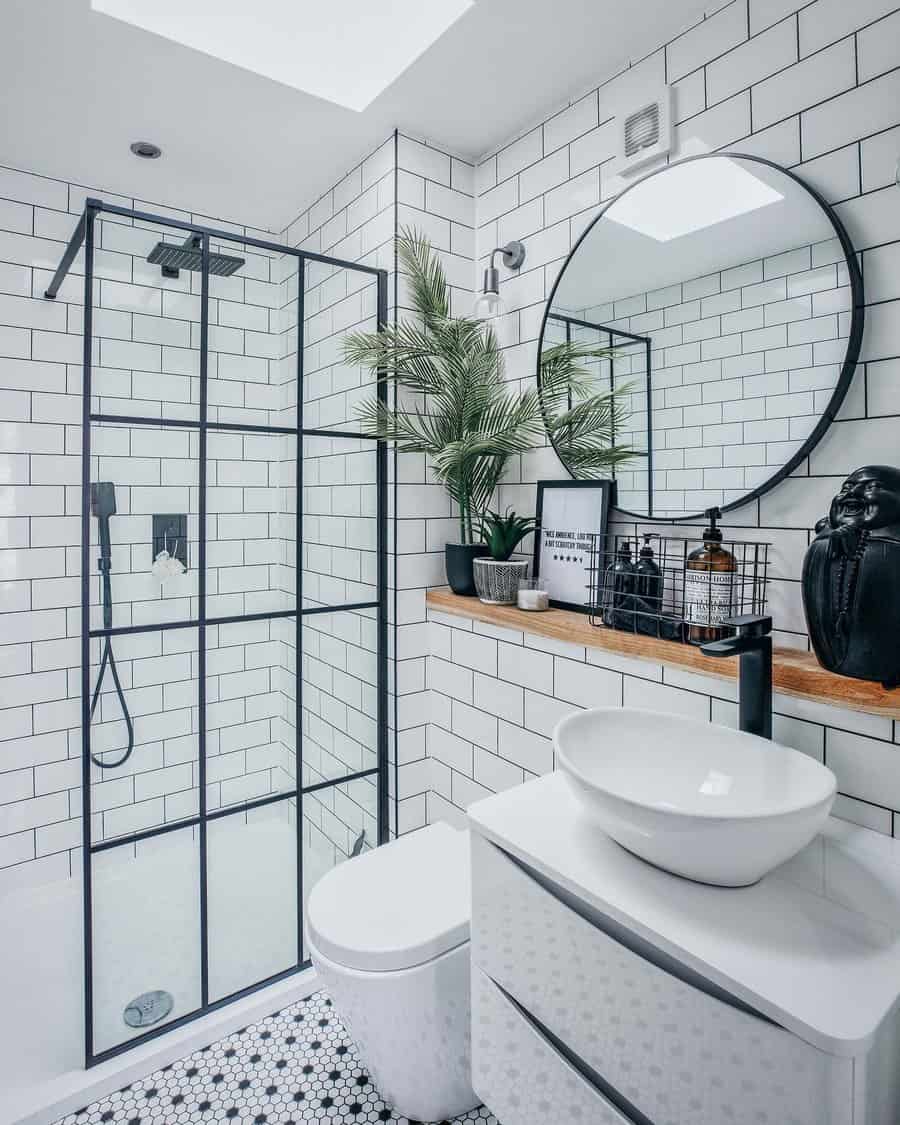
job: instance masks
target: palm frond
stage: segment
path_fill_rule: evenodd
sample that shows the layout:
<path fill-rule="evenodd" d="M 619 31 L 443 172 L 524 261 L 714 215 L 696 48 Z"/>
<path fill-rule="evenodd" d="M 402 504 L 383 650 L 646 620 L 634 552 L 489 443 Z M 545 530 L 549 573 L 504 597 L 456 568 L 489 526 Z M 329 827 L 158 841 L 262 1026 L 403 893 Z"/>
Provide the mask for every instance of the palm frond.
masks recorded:
<path fill-rule="evenodd" d="M 449 316 L 449 290 L 440 260 L 424 235 L 405 228 L 398 239 L 398 261 L 408 284 L 414 316 L 376 332 L 350 332 L 342 344 L 345 362 L 367 368 L 380 383 L 395 387 L 393 406 L 373 397 L 356 406 L 364 435 L 394 442 L 400 451 L 427 454 L 432 469 L 458 507 L 462 540 L 470 542 L 512 460 L 551 438 L 577 472 L 593 475 L 634 455 L 627 447 L 613 444 L 627 413 L 624 394 L 594 394 L 595 376 L 587 365 L 596 360 L 615 358 L 614 350 L 569 342 L 546 349 L 541 358 L 541 393 L 534 386 L 523 391 L 505 381 L 504 356 L 492 329 L 472 318 Z"/>
<path fill-rule="evenodd" d="M 428 239 L 422 234 L 410 228 L 403 227 L 398 240 L 398 258 L 410 288 L 410 294 L 414 307 L 427 326 L 449 318 L 449 301 L 447 284 L 443 268 Z"/>

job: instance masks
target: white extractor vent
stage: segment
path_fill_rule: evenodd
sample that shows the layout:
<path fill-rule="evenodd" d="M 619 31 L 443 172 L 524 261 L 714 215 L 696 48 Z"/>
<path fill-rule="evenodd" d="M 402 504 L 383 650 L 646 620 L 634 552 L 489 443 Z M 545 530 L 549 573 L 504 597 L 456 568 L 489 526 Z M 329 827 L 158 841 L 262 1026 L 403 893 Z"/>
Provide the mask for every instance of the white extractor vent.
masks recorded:
<path fill-rule="evenodd" d="M 661 87 L 657 96 L 630 112 L 621 114 L 619 118 L 620 135 L 619 140 L 621 165 L 618 171 L 628 173 L 667 154 L 671 147 L 671 117 L 672 94 L 671 87 Z"/>

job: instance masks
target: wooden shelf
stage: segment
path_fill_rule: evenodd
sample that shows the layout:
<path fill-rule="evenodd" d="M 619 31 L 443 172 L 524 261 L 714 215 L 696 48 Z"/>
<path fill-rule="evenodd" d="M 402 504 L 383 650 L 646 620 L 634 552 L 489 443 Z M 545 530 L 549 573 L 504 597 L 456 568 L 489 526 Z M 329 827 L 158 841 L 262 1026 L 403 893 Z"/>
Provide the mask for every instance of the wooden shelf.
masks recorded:
<path fill-rule="evenodd" d="M 704 656 L 697 647 L 590 625 L 589 615 L 556 609 L 540 612 L 521 611 L 515 607 L 487 605 L 474 598 L 456 596 L 447 588 L 430 590 L 425 598 L 429 609 L 582 646 L 610 652 L 667 666 L 686 669 L 723 679 L 736 679 L 738 658 L 715 658 Z M 839 676 L 822 668 L 813 654 L 785 648 L 775 648 L 772 686 L 782 694 L 855 710 L 900 719 L 900 689 L 886 690 L 880 684 Z"/>

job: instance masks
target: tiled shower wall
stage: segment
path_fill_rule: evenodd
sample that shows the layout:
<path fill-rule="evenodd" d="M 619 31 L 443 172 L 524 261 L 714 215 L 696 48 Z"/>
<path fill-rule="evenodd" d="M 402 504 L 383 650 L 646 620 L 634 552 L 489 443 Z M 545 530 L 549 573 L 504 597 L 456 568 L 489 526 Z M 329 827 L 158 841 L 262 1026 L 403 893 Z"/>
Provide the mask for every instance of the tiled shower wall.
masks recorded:
<path fill-rule="evenodd" d="M 53 304 L 42 295 L 89 193 L 79 186 L 6 169 L 0 172 L 0 341 L 3 424 L 3 720 L 0 849 L 4 885 L 67 874 L 80 837 L 80 732 L 79 678 L 81 374 L 83 280 L 74 269 Z M 198 417 L 199 275 L 186 272 L 168 281 L 144 259 L 157 240 L 183 241 L 183 232 L 106 215 L 96 222 L 94 410 L 149 419 Z M 136 424 L 94 426 L 92 477 L 116 483 L 117 515 L 112 519 L 114 625 L 164 623 L 196 616 L 197 435 L 185 429 L 159 430 Z M 133 759 L 115 771 L 94 770 L 95 840 L 179 820 L 197 812 L 196 629 L 118 637 L 114 645 L 119 673 L 136 726 Z M 237 432 L 209 435 L 208 612 L 225 615 L 283 608 L 289 598 L 281 527 L 286 509 L 282 473 L 284 438 Z M 294 770 L 284 728 L 285 669 L 292 661 L 278 621 L 211 628 L 208 663 L 210 807 L 233 803 L 281 789 Z M 276 256 L 226 244 L 216 248 L 245 257 L 243 268 L 234 278 L 212 280 L 210 310 L 210 417 L 238 423 L 277 422 L 283 413 L 280 294 L 283 266 Z M 162 586 L 151 574 L 150 522 L 153 513 L 187 515 L 188 573 Z M 107 673 L 96 717 L 93 749 L 107 761 L 116 760 L 126 745 L 125 726 Z M 191 220 L 190 215 L 114 196 L 110 201 Z M 97 576 L 91 582 L 93 623 L 101 624 Z M 244 229 L 194 214 L 194 220 L 244 233 Z"/>
<path fill-rule="evenodd" d="M 900 14 L 895 0 L 813 0 L 738 0 L 711 10 L 700 23 L 551 115 L 480 163 L 476 171 L 479 258 L 512 237 L 524 240 L 528 255 L 522 273 L 504 280 L 502 294 L 512 310 L 502 326 L 510 377 L 532 380 L 544 303 L 571 246 L 605 202 L 628 183 L 617 171 L 615 117 L 665 80 L 675 86 L 675 149 L 671 158 L 727 147 L 771 160 L 795 170 L 834 204 L 860 254 L 866 289 L 866 331 L 857 375 L 838 419 L 799 471 L 763 498 L 729 515 L 727 523 L 736 538 L 764 538 L 773 544 L 772 608 L 779 643 L 807 647 L 797 578 L 812 529 L 847 473 L 867 463 L 897 464 L 900 447 L 900 190 L 894 181 L 900 146 Z M 519 634 L 499 640 L 482 626 L 432 625 L 434 725 L 430 732 L 429 819 L 457 815 L 471 800 L 553 766 L 549 729 L 565 708 L 621 700 L 727 719 L 734 712 L 723 683 L 631 661 L 626 667 L 601 652 L 550 652 L 548 643 Z M 892 721 L 824 706 L 779 700 L 780 725 L 789 741 L 823 757 L 839 778 L 842 813 L 889 833 L 900 804 L 900 731 Z M 499 500 L 526 514 L 534 509 L 535 480 L 566 476 L 550 448 L 521 458 Z"/>
<path fill-rule="evenodd" d="M 457 299 L 469 300 L 474 251 L 473 168 L 428 145 L 393 136 L 276 236 L 10 169 L 0 170 L 0 433 L 3 471 L 3 677 L 0 681 L 0 889 L 68 874 L 80 843 L 80 409 L 83 282 L 76 265 L 54 304 L 41 298 L 87 195 L 388 269 L 390 316 L 404 296 L 393 275 L 395 229 L 405 222 L 429 231 L 444 259 Z M 106 216 L 99 220 L 95 304 L 95 409 L 144 418 L 197 418 L 199 360 L 199 274 L 166 281 L 144 259 L 156 240 L 182 241 L 183 233 Z M 196 612 L 197 435 L 187 431 L 95 424 L 93 478 L 116 482 L 118 511 L 112 522 L 114 625 L 174 621 Z M 196 630 L 174 630 L 115 639 L 117 663 L 135 721 L 136 750 L 127 766 L 94 775 L 95 836 L 109 838 L 197 813 Z M 209 432 L 208 613 L 234 614 L 293 607 L 296 500 L 293 439 L 280 436 Z M 208 807 L 231 804 L 293 786 L 295 773 L 293 621 L 222 625 L 208 629 Z M 210 280 L 210 418 L 236 423 L 292 424 L 295 417 L 297 261 L 225 243 L 212 248 L 247 259 L 232 278 Z M 425 821 L 424 794 L 394 803 L 396 779 L 425 756 L 425 587 L 434 584 L 445 507 L 417 458 L 401 458 L 389 494 L 402 516 L 389 565 L 392 652 L 390 721 L 401 735 L 390 740 L 392 811 L 401 831 Z M 375 468 L 372 442 L 311 436 L 304 440 L 303 598 L 305 606 L 369 600 L 375 596 Z M 330 613 L 305 619 L 302 674 L 305 783 L 327 780 L 375 765 L 375 612 Z M 310 263 L 304 284 L 306 426 L 355 431 L 354 403 L 373 389 L 364 373 L 343 363 L 340 346 L 347 331 L 375 328 L 375 279 Z M 362 830 L 374 841 L 375 788 L 364 780 L 305 797 L 303 820 L 321 868 L 347 854 Z M 154 513 L 187 514 L 189 572 L 161 587 L 150 575 L 149 517 Z M 107 675 L 94 728 L 94 747 L 113 761 L 124 745 L 124 725 Z M 420 488 L 431 498 L 436 514 L 427 543 Z M 92 591 L 98 625 L 100 588 L 95 578 Z"/>
<path fill-rule="evenodd" d="M 291 224 L 283 236 L 288 244 L 389 270 L 388 321 L 410 312 L 404 286 L 395 269 L 395 235 L 406 227 L 427 234 L 446 269 L 453 311 L 467 312 L 472 300 L 475 235 L 473 167 L 436 146 L 396 133 Z M 443 545 L 456 531 L 445 491 L 430 478 L 423 456 L 390 454 L 389 463 L 390 556 L 389 563 L 389 728 L 391 822 L 401 833 L 426 823 L 425 778 L 428 770 L 426 743 L 429 697 L 426 685 L 427 631 L 424 596 L 427 588 L 443 582 Z M 307 359 L 310 398 L 305 407 L 305 424 L 356 428 L 353 403 L 373 390 L 359 372 L 348 372 L 329 352 L 330 333 L 325 331 L 320 361 Z M 316 512 L 308 506 L 304 537 L 328 536 L 329 550 L 334 550 L 347 525 L 339 510 Z M 322 309 L 346 324 L 344 295 L 332 294 Z M 318 662 L 316 668 L 339 695 L 339 667 Z M 329 505 L 341 497 L 331 477 L 331 491 L 324 494 Z M 325 456 L 332 439 L 314 439 Z M 328 816 L 328 790 L 321 796 L 323 816 Z M 321 740 L 326 750 L 332 734 L 325 730 Z M 306 462 L 308 472 L 316 473 L 316 462 Z"/>

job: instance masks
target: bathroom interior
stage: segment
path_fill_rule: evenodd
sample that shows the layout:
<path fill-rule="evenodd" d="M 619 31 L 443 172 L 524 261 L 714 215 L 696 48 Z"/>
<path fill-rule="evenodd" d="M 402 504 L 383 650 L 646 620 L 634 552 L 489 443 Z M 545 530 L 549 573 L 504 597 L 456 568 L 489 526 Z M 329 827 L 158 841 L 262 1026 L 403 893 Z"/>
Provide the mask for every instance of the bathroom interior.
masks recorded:
<path fill-rule="evenodd" d="M 205 0 L 15 0 L 0 10 L 0 692 L 0 1125 L 192 1125 L 209 1122 L 549 1125 L 900 1125 L 900 11 L 895 0 L 644 0 L 628 8 L 603 0 L 458 0 L 221 5 Z"/>

